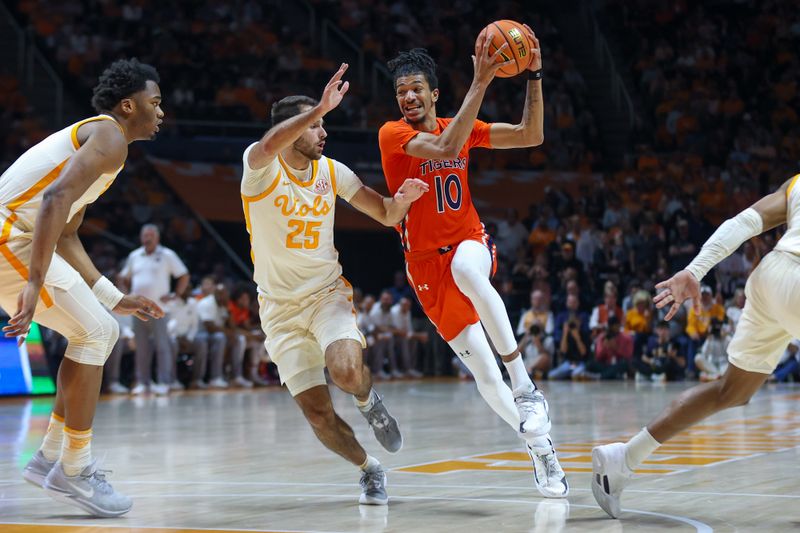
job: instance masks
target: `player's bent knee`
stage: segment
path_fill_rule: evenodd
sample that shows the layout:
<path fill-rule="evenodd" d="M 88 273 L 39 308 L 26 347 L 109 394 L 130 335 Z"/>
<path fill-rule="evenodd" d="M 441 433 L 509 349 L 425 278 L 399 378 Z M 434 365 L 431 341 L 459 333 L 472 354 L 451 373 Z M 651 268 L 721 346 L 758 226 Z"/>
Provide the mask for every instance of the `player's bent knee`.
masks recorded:
<path fill-rule="evenodd" d="M 346 390 L 353 390 L 357 389 L 361 386 L 363 378 L 363 373 L 361 365 L 351 364 L 341 364 L 339 365 L 329 366 L 328 369 L 331 378 L 336 385 Z"/>
<path fill-rule="evenodd" d="M 331 404 L 326 405 L 328 406 L 310 405 L 301 405 L 305 417 L 311 426 L 315 428 L 323 428 L 332 427 L 335 423 L 335 415 Z"/>
<path fill-rule="evenodd" d="M 74 333 L 68 336 L 68 345 L 65 353 L 65 357 L 78 363 L 99 366 L 104 365 L 119 337 L 119 324 L 109 313 L 97 317 L 97 323 L 92 329 Z"/>

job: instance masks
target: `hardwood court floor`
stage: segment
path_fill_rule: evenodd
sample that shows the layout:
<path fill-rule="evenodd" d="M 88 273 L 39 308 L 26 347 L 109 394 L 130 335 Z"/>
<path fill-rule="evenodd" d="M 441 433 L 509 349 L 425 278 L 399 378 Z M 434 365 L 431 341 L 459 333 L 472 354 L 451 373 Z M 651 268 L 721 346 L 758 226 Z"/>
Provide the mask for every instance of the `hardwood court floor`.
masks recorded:
<path fill-rule="evenodd" d="M 688 384 L 638 385 L 631 383 L 542 383 L 550 403 L 554 438 L 572 487 L 568 502 L 541 499 L 533 486 L 531 467 L 516 436 L 481 400 L 472 382 L 412 381 L 378 384 L 388 406 L 400 421 L 406 439 L 403 451 L 393 456 L 383 452 L 347 396 L 334 394 L 336 409 L 353 427 L 365 447 L 389 468 L 390 507 L 358 507 L 358 472 L 318 444 L 286 391 L 275 388 L 250 392 L 186 393 L 165 398 L 107 398 L 98 406 L 93 447 L 98 458 L 104 455 L 115 487 L 135 498 L 132 511 L 122 519 L 88 519 L 77 509 L 50 500 L 41 491 L 21 481 L 20 470 L 37 448 L 47 424 L 52 399 L 0 401 L 0 530 L 4 533 L 130 531 L 181 531 L 450 532 L 650 532 L 659 531 L 780 532 L 800 529 L 800 387 L 766 386 L 748 406 L 725 412 L 669 443 L 647 462 L 624 498 L 622 520 L 611 520 L 596 506 L 589 489 L 591 445 L 631 436 Z"/>

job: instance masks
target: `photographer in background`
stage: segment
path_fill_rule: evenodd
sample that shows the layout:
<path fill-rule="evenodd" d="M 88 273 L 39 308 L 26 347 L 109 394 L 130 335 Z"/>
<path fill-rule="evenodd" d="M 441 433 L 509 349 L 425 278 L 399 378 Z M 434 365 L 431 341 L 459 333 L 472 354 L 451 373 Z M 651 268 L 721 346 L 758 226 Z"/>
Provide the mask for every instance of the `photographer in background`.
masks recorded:
<path fill-rule="evenodd" d="M 555 345 L 552 336 L 546 334 L 541 324 L 535 321 L 529 328 L 520 341 L 519 346 L 528 374 L 535 379 L 541 379 L 551 367 L 555 350 Z"/>
<path fill-rule="evenodd" d="M 630 371 L 633 357 L 634 341 L 632 336 L 621 330 L 620 319 L 615 316 L 609 318 L 605 331 L 598 336 L 595 342 L 595 359 L 586 365 L 586 377 L 597 379 L 621 379 Z"/>
<path fill-rule="evenodd" d="M 634 360 L 634 366 L 636 370 L 636 381 L 651 381 L 658 382 L 679 380 L 684 378 L 686 365 L 686 359 L 679 344 L 671 339 L 669 322 L 661 321 L 656 328 L 656 334 L 649 339 L 648 344 L 640 360 Z"/>
<path fill-rule="evenodd" d="M 708 335 L 703 344 L 700 351 L 695 358 L 695 366 L 700 372 L 699 377 L 701 381 L 713 381 L 718 379 L 726 372 L 728 365 L 727 349 L 729 342 L 729 337 L 727 333 L 723 331 L 723 322 L 716 318 L 712 318 L 710 324 Z"/>
<path fill-rule="evenodd" d="M 566 310 L 560 313 L 556 322 L 556 335 L 560 340 L 558 349 L 561 363 L 547 375 L 549 379 L 569 379 L 579 376 L 584 372 L 589 350 L 588 318 L 585 313 L 579 311 L 580 303 L 578 296 L 574 294 L 569 294 L 566 299 Z"/>

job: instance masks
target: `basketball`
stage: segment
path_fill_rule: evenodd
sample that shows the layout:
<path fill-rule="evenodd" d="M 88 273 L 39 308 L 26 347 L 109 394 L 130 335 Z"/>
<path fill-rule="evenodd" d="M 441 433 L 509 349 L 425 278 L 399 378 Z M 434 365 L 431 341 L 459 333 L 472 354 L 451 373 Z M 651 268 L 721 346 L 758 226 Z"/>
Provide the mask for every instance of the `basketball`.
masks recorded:
<path fill-rule="evenodd" d="M 498 70 L 496 76 L 503 78 L 513 77 L 528 67 L 532 58 L 531 51 L 533 44 L 527 36 L 522 24 L 509 20 L 499 20 L 488 24 L 480 33 L 476 41 L 476 52 L 479 44 L 488 30 L 492 35 L 492 41 L 490 45 L 490 52 L 493 53 L 505 43 L 509 46 L 497 59 L 497 63 L 512 60 L 516 62 Z"/>

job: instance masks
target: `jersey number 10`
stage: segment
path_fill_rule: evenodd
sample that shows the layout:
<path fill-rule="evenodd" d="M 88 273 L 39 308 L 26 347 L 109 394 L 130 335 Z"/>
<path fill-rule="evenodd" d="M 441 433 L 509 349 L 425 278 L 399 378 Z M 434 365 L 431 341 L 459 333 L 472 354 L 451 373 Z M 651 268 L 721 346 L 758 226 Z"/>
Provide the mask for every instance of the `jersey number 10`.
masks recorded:
<path fill-rule="evenodd" d="M 434 176 L 437 206 L 437 210 L 440 214 L 445 212 L 445 205 L 455 211 L 459 210 L 462 204 L 462 195 L 463 191 L 458 174 L 450 174 L 443 181 L 441 176 Z"/>

